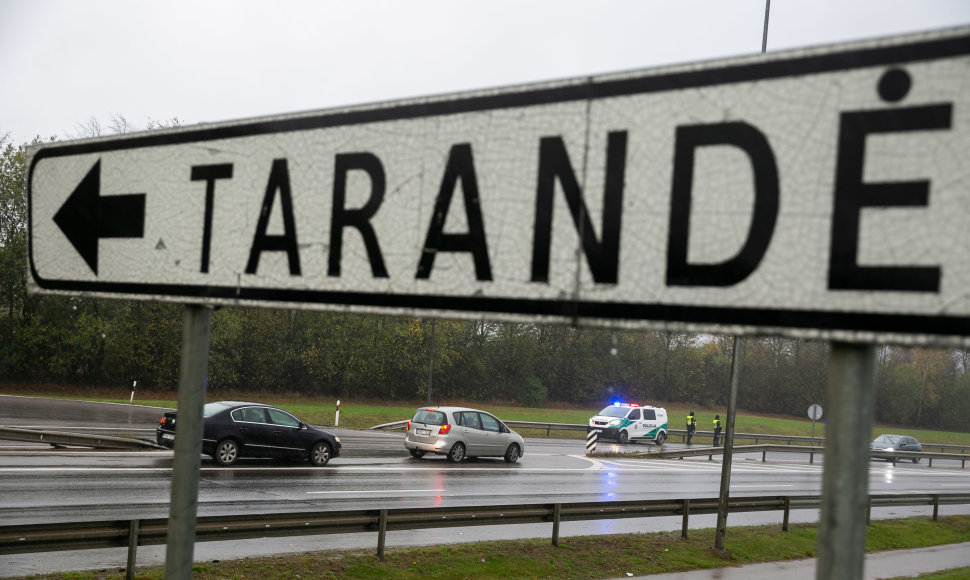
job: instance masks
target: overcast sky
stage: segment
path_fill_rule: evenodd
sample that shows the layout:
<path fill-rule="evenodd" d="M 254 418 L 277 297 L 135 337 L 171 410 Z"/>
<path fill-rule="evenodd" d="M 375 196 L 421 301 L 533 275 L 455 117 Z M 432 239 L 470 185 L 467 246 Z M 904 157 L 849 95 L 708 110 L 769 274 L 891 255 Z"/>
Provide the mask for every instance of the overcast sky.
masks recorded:
<path fill-rule="evenodd" d="M 0 131 L 18 144 L 35 136 L 64 138 L 79 134 L 79 126 L 96 117 L 107 129 L 113 114 L 121 114 L 139 130 L 149 122 L 177 118 L 184 124 L 229 120 L 696 61 L 756 53 L 761 50 L 765 0 L 602 0 L 354 1 L 172 0 L 161 2 L 122 0 L 0 0 Z M 970 0 L 772 0 L 767 47 L 769 51 L 970 24 Z"/>

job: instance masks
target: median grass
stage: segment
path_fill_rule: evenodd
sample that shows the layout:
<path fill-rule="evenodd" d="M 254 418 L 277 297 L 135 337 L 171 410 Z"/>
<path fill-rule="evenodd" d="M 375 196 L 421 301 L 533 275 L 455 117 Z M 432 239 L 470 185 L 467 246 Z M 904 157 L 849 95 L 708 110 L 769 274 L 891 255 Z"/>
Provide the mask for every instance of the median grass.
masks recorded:
<path fill-rule="evenodd" d="M 355 579 L 466 578 L 511 580 L 518 579 L 595 579 L 726 567 L 754 563 L 810 558 L 816 555 L 817 527 L 812 524 L 795 524 L 785 533 L 777 526 L 728 527 L 724 552 L 714 551 L 714 529 L 692 530 L 686 540 L 675 532 L 572 537 L 561 538 L 559 547 L 552 546 L 549 539 L 480 542 L 442 546 L 395 548 L 387 550 L 385 560 L 379 561 L 372 550 L 318 552 L 222 561 L 196 562 L 193 577 L 198 580 L 261 578 L 266 579 L 325 578 Z M 970 516 L 950 516 L 934 521 L 928 518 L 875 521 L 868 529 L 866 550 L 873 551 L 924 547 L 970 541 Z M 124 570 L 112 569 L 37 576 L 30 578 L 83 580 L 124 578 Z M 138 568 L 137 579 L 160 579 L 164 576 L 162 567 Z"/>

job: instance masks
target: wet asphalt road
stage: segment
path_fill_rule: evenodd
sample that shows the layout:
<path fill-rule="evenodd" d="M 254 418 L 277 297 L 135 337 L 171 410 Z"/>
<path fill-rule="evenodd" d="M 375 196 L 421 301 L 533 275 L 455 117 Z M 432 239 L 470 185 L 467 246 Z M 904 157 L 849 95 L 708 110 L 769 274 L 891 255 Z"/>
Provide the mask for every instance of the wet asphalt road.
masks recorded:
<path fill-rule="evenodd" d="M 238 467 L 224 468 L 204 459 L 200 476 L 199 515 L 381 508 L 625 500 L 718 496 L 721 463 L 704 457 L 680 461 L 587 458 L 580 440 L 528 439 L 525 457 L 514 465 L 486 458 L 453 466 L 442 458 L 412 459 L 404 453 L 401 433 L 359 432 L 338 429 L 347 452 L 324 468 L 262 460 L 242 462 Z M 94 519 L 124 519 L 167 516 L 172 451 L 122 452 L 53 449 L 45 445 L 0 442 L 0 518 L 7 524 Z M 76 430 L 96 423 L 152 439 L 159 408 L 0 397 L 0 424 Z M 809 464 L 805 455 L 764 463 L 736 455 L 732 473 L 732 496 L 819 494 L 821 487 L 821 463 Z M 871 492 L 970 492 L 970 471 L 953 467 L 871 462 Z M 200 559 L 332 547 L 375 546 L 372 533 L 339 536 L 199 544 L 195 556 Z M 532 525 L 394 532 L 388 546 L 516 537 L 548 536 L 548 525 Z M 680 518 L 569 523 L 563 535 L 680 529 Z M 59 564 L 69 571 L 84 562 L 124 561 L 124 553 L 114 556 L 86 551 L 71 555 Z M 26 555 L 0 557 L 0 576 L 5 569 L 25 570 L 41 561 L 55 567 L 53 555 L 40 560 Z M 780 514 L 732 514 L 731 523 L 777 522 Z M 139 551 L 139 563 L 158 562 L 160 547 Z M 927 512 L 916 508 L 892 508 L 876 518 Z M 692 517 L 691 527 L 711 527 L 714 522 L 709 516 Z M 813 521 L 814 512 L 794 512 L 792 521 Z"/>

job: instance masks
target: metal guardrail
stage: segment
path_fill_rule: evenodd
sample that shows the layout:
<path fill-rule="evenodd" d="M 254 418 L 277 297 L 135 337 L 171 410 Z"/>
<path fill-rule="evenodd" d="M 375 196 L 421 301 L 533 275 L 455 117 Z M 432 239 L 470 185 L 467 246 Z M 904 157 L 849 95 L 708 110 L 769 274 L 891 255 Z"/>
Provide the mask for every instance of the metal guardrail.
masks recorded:
<path fill-rule="evenodd" d="M 285 537 L 360 532 L 378 532 L 377 557 L 383 559 L 387 531 L 432 528 L 538 523 L 552 523 L 552 544 L 558 547 L 560 522 L 573 521 L 670 516 L 682 516 L 682 536 L 687 538 L 689 516 L 718 513 L 718 497 L 660 500 L 421 508 L 382 509 L 230 516 L 209 516 L 197 518 L 195 540 L 199 542 L 274 537 Z M 128 547 L 127 571 L 129 579 L 134 575 L 137 546 L 166 544 L 168 520 L 164 518 L 148 519 L 72 522 L 26 525 L 0 526 L 0 554 L 19 554 L 55 551 Z M 782 529 L 787 531 L 790 509 L 820 509 L 821 496 L 758 496 L 729 498 L 727 512 L 784 511 Z M 893 494 L 869 495 L 866 518 L 868 523 L 873 507 L 900 506 L 933 506 L 933 519 L 937 519 L 940 505 L 970 505 L 970 494 Z"/>
<path fill-rule="evenodd" d="M 891 460 L 894 464 L 900 461 L 928 459 L 928 467 L 932 467 L 933 460 L 949 460 L 961 462 L 961 468 L 965 468 L 966 462 L 970 460 L 970 455 L 950 453 L 913 452 L 870 450 L 870 458 Z M 735 453 L 762 453 L 762 462 L 767 461 L 767 453 L 793 453 L 810 454 L 810 463 L 814 463 L 814 454 L 824 454 L 825 448 L 818 446 L 760 444 L 762 445 L 737 445 L 732 448 Z M 663 459 L 680 459 L 687 457 L 707 456 L 711 460 L 714 455 L 723 455 L 723 447 L 704 447 L 696 446 L 683 449 L 674 449 L 668 450 L 661 446 L 656 448 L 648 447 L 646 452 L 636 454 L 641 457 Z M 618 454 L 607 451 L 594 453 L 595 456 L 603 456 L 607 457 Z"/>
<path fill-rule="evenodd" d="M 73 446 L 112 449 L 163 449 L 153 442 L 133 438 L 96 435 L 89 435 L 77 433 L 53 431 L 46 431 L 0 426 L 0 439 L 7 440 L 43 443 L 47 443 L 55 447 Z"/>
<path fill-rule="evenodd" d="M 786 441 L 790 446 L 794 443 L 806 444 L 810 446 L 824 446 L 824 438 L 803 436 L 747 433 L 734 433 L 734 440 L 753 440 L 755 445 L 762 441 Z M 550 435 L 551 430 L 586 431 L 589 426 L 581 424 L 553 423 L 525 421 L 503 421 L 507 426 L 518 429 L 527 429 L 546 430 L 546 436 Z M 923 448 L 959 450 L 962 455 L 968 451 L 970 447 L 958 445 L 924 443 Z M 374 426 L 369 428 L 369 430 L 404 428 L 408 421 L 403 420 Z M 676 429 L 668 429 L 668 437 L 679 436 L 686 442 L 686 430 Z M 695 431 L 694 438 L 713 438 L 713 431 Z"/>

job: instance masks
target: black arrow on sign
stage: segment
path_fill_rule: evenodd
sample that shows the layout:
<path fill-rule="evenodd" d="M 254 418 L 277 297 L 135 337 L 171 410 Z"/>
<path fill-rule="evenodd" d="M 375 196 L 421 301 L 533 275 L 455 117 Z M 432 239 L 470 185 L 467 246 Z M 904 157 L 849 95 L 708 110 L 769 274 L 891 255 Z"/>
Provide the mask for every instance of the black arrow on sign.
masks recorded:
<path fill-rule="evenodd" d="M 98 271 L 98 243 L 100 238 L 138 238 L 143 237 L 144 224 L 145 194 L 129 194 L 100 197 L 100 158 L 93 166 L 54 216 L 54 221 L 96 275 Z"/>

